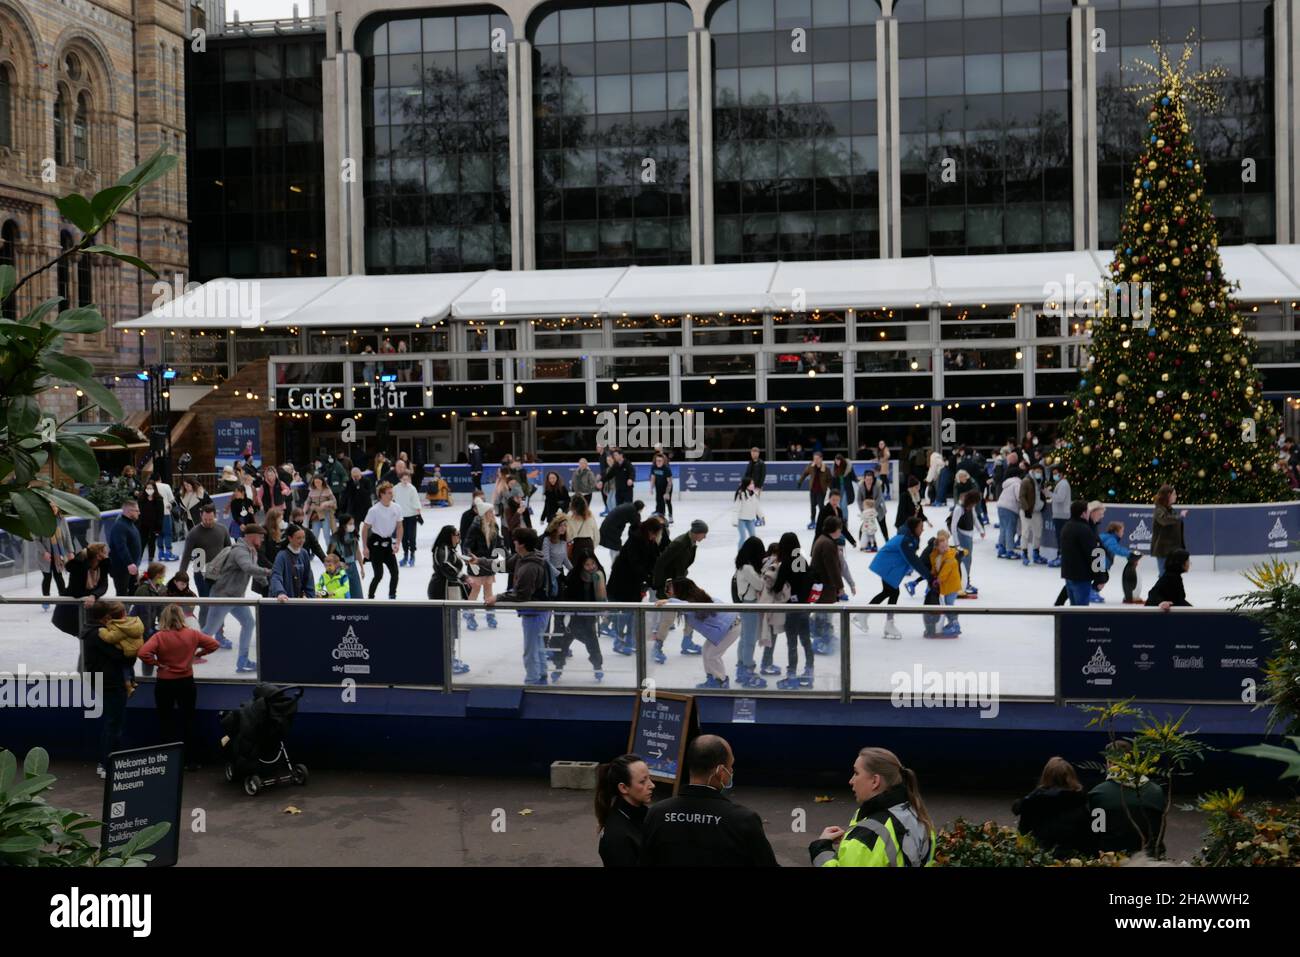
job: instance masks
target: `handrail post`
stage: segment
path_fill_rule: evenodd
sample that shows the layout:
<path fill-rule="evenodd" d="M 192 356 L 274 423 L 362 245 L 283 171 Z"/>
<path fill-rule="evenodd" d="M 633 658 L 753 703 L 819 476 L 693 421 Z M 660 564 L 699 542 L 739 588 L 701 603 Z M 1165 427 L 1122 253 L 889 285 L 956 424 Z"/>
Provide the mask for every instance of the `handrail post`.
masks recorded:
<path fill-rule="evenodd" d="M 841 698 L 842 703 L 848 704 L 851 699 L 852 672 L 851 667 L 851 651 L 850 647 L 852 634 L 851 627 L 851 612 L 847 608 L 840 610 L 839 619 L 841 635 L 840 646 L 840 664 Z"/>
<path fill-rule="evenodd" d="M 636 639 L 636 682 L 638 693 L 644 689 L 647 676 L 647 617 L 644 608 L 632 612 L 637 630 Z"/>
<path fill-rule="evenodd" d="M 443 604 L 439 610 L 442 620 L 442 626 L 443 640 L 442 644 L 444 676 L 443 683 L 443 693 L 452 693 L 454 678 L 453 665 L 455 642 L 457 636 L 454 631 L 458 621 L 455 608 L 449 604 Z"/>

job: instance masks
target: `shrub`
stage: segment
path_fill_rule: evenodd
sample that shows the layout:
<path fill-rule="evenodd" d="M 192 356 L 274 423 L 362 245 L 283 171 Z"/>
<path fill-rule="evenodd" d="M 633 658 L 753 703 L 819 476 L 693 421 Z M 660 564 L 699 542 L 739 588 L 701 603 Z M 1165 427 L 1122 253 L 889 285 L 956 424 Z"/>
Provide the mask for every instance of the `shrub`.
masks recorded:
<path fill-rule="evenodd" d="M 1113 854 L 1059 861 L 1041 847 L 1032 836 L 1020 834 L 1016 829 L 990 821 L 979 824 L 958 817 L 950 828 L 940 831 L 937 838 L 935 860 L 936 866 L 959 867 L 1050 867 L 1067 866 L 1080 867 L 1117 866 L 1124 858 Z"/>
<path fill-rule="evenodd" d="M 1222 792 L 1210 793 L 1201 799 L 1199 806 L 1207 815 L 1205 843 L 1193 863 L 1203 866 L 1230 867 L 1250 866 L 1261 867 L 1300 867 L 1300 801 L 1292 800 L 1280 803 L 1260 802 L 1246 805 L 1244 788 Z"/>

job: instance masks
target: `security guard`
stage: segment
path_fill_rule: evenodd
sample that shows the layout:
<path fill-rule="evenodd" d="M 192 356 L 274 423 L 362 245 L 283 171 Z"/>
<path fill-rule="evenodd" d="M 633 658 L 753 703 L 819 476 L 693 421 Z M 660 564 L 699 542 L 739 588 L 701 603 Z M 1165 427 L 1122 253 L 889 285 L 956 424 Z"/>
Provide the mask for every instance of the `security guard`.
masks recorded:
<path fill-rule="evenodd" d="M 809 848 L 813 865 L 819 867 L 913 867 L 934 865 L 935 830 L 919 794 L 914 772 L 905 768 L 893 753 L 881 748 L 863 748 L 855 762 L 850 785 L 860 805 L 847 830 L 829 826 Z"/>
<path fill-rule="evenodd" d="M 640 864 L 644 867 L 730 867 L 777 866 L 774 853 L 765 835 L 758 813 L 730 801 L 724 792 L 731 789 L 734 779 L 734 758 L 731 747 L 722 737 L 702 734 L 688 745 L 685 761 L 690 783 L 676 796 L 652 805 L 645 819 Z"/>

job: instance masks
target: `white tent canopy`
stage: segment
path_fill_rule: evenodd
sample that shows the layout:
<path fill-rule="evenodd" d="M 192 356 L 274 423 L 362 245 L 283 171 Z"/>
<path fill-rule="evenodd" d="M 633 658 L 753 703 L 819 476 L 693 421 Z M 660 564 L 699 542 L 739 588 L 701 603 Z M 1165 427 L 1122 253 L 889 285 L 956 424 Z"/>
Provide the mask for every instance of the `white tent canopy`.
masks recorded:
<path fill-rule="evenodd" d="M 1108 251 L 1067 251 L 1020 254 L 905 258 L 890 260 L 850 260 L 608 268 L 229 280 L 213 280 L 139 318 L 119 323 L 117 328 L 150 329 L 305 328 L 399 326 L 435 322 L 446 317 L 483 320 L 592 315 L 634 315 L 913 306 L 1033 303 L 1047 300 L 1053 288 L 1099 282 L 1106 275 L 1111 255 Z M 1222 247 L 1221 252 L 1226 276 L 1241 283 L 1239 299 L 1249 302 L 1300 299 L 1300 245 L 1270 246 Z"/>

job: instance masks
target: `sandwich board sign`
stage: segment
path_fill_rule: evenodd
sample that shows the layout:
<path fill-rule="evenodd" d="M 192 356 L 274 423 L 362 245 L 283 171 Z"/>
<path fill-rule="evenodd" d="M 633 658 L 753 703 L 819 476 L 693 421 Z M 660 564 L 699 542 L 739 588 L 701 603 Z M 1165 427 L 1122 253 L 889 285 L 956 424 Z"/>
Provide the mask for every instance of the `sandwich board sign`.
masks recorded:
<path fill-rule="evenodd" d="M 114 752 L 107 761 L 102 817 L 101 848 L 107 852 L 126 844 L 145 828 L 167 821 L 171 826 L 162 838 L 141 851 L 155 856 L 146 866 L 155 867 L 173 866 L 177 861 L 182 799 L 184 745 L 178 742 Z"/>
<path fill-rule="evenodd" d="M 682 776 L 686 748 L 690 740 L 699 734 L 699 724 L 693 696 L 662 692 L 657 692 L 648 700 L 644 700 L 640 693 L 636 694 L 628 751 L 642 757 L 647 765 L 652 779 L 673 784 L 674 794 L 678 790 Z"/>

